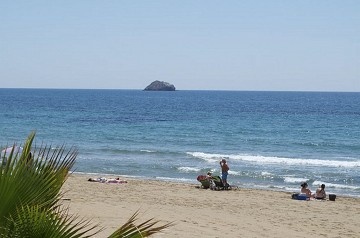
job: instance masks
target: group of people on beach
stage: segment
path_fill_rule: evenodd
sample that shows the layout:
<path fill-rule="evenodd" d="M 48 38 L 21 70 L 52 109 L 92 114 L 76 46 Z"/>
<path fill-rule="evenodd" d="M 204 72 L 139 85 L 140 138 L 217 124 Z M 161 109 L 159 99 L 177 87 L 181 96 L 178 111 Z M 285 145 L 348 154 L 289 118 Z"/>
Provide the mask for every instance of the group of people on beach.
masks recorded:
<path fill-rule="evenodd" d="M 314 194 L 311 191 L 308 187 L 308 184 L 305 182 L 304 181 L 301 185 L 300 193 L 303 194 L 305 194 L 307 198 L 324 199 L 326 199 L 325 184 L 321 184 Z"/>
<path fill-rule="evenodd" d="M 325 184 L 322 184 L 316 189 L 315 193 L 312 193 L 311 190 L 310 190 L 307 182 L 303 182 L 301 185 L 300 194 L 305 194 L 308 199 L 312 198 L 317 199 L 326 199 L 326 197 Z M 219 163 L 220 163 L 221 171 L 221 179 L 224 186 L 229 186 L 227 179 L 228 175 L 229 167 L 227 163 L 226 159 L 222 159 Z M 210 181 L 211 180 L 213 179 L 212 173 L 210 170 L 208 173 L 207 171 L 206 179 Z"/>
<path fill-rule="evenodd" d="M 228 189 L 230 186 L 227 181 L 228 171 L 229 171 L 229 167 L 227 163 L 226 159 L 222 159 L 219 163 L 220 163 L 221 171 L 221 178 L 220 177 L 218 176 L 212 176 L 212 172 L 210 171 L 208 171 L 206 176 L 202 175 L 199 175 L 198 177 L 198 181 L 206 180 L 210 182 L 219 182 L 223 188 Z M 219 181 L 217 181 L 218 179 Z"/>

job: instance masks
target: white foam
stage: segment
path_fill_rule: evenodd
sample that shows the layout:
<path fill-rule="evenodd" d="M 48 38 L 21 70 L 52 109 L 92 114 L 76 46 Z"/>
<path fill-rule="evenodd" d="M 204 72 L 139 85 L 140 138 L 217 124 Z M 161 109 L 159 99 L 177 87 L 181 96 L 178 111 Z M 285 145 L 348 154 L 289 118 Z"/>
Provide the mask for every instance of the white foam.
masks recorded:
<path fill-rule="evenodd" d="M 316 159 L 289 158 L 266 156 L 241 155 L 229 154 L 230 155 L 222 154 L 214 154 L 199 152 L 187 152 L 187 154 L 191 155 L 198 158 L 205 160 L 209 162 L 216 162 L 221 159 L 225 158 L 229 160 L 234 160 L 250 162 L 264 164 L 273 164 L 296 165 L 303 165 L 316 166 L 337 167 L 350 167 L 348 168 L 360 167 L 360 160 L 352 161 L 326 160 Z"/>
<path fill-rule="evenodd" d="M 195 182 L 193 181 L 197 179 L 192 179 L 178 178 L 162 177 L 156 177 L 156 179 L 166 181 L 171 181 L 180 182 L 184 182 L 188 183 Z"/>
<path fill-rule="evenodd" d="M 11 146 L 6 148 L 1 151 L 1 157 L 8 156 L 13 152 L 13 156 L 20 155 L 22 153 L 23 149 L 22 147 L 16 146 Z"/>
<path fill-rule="evenodd" d="M 209 154 L 201 152 L 187 152 L 187 154 L 197 158 L 199 158 L 211 163 L 219 161 L 219 158 L 222 158 L 220 154 Z"/>
<path fill-rule="evenodd" d="M 139 150 L 142 152 L 155 153 L 157 151 L 145 150 Z"/>
<path fill-rule="evenodd" d="M 320 186 L 321 184 L 325 184 L 326 186 L 326 188 L 330 188 L 343 189 L 360 190 L 360 187 L 352 186 L 353 185 L 339 184 L 329 183 L 321 181 L 315 181 L 311 184 L 314 186 Z"/>
<path fill-rule="evenodd" d="M 308 180 L 309 179 L 304 178 L 292 177 L 284 177 L 284 182 L 286 183 L 297 184 L 301 184 L 299 183 L 304 182 Z"/>
<path fill-rule="evenodd" d="M 261 172 L 261 175 L 264 176 L 272 176 L 273 174 L 269 172 L 265 171 Z"/>
<path fill-rule="evenodd" d="M 184 172 L 198 172 L 202 169 L 191 167 L 179 167 L 178 170 Z"/>
<path fill-rule="evenodd" d="M 237 171 L 230 170 L 227 172 L 231 175 L 241 175 L 241 172 Z"/>

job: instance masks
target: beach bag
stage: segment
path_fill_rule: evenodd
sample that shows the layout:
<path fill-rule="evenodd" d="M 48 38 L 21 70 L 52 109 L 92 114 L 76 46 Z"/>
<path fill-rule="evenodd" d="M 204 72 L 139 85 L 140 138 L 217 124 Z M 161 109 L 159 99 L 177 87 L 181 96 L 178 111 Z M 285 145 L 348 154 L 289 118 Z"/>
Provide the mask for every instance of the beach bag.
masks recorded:
<path fill-rule="evenodd" d="M 336 195 L 334 194 L 329 194 L 329 200 L 331 201 L 335 201 L 336 197 Z"/>
<path fill-rule="evenodd" d="M 306 194 L 300 194 L 297 196 L 297 200 L 308 200 L 308 196 L 307 198 Z"/>
<path fill-rule="evenodd" d="M 292 199 L 293 199 L 297 200 L 298 198 L 299 193 L 294 193 L 291 195 Z"/>
<path fill-rule="evenodd" d="M 299 200 L 307 200 L 308 199 L 306 195 L 306 194 L 297 193 L 293 193 L 292 195 L 292 199 Z"/>

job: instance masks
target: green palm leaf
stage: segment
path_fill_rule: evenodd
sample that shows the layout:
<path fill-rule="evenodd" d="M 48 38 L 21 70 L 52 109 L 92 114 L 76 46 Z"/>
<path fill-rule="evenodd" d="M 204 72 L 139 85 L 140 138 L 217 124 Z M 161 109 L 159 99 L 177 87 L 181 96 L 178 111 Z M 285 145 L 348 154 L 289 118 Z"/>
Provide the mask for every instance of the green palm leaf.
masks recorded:
<path fill-rule="evenodd" d="M 96 233 L 97 231 L 92 234 L 86 235 L 84 234 L 96 228 L 96 225 L 90 228 L 86 228 L 89 224 L 89 222 L 82 220 L 77 221 L 77 217 L 69 216 L 67 215 L 66 211 L 57 210 L 55 211 L 46 211 L 37 206 L 31 206 L 33 207 L 25 206 L 27 207 L 22 207 L 17 210 L 16 217 L 11 217 L 7 219 L 7 224 L 6 228 L 3 228 L 2 237 L 13 237 L 34 238 L 36 237 L 41 238 L 45 237 L 58 238 L 74 237 L 72 238 L 83 237 L 90 237 Z"/>
<path fill-rule="evenodd" d="M 61 188 L 68 176 L 77 156 L 77 149 L 66 150 L 64 146 L 56 149 L 45 146 L 38 149 L 31 147 L 36 133 L 31 133 L 24 144 L 22 153 L 14 153 L 14 148 L 9 155 L 4 155 L 1 159 L 0 170 L 0 237 L 39 238 L 47 237 L 56 238 L 67 238 L 90 237 L 102 230 L 98 228 L 98 225 L 91 225 L 87 220 L 74 216 L 68 214 L 68 209 L 63 209 L 59 202 L 62 196 L 61 192 Z M 137 220 L 138 212 L 136 212 L 128 221 L 110 236 L 112 238 L 119 237 L 128 238 L 147 237 L 159 232 L 173 224 L 171 223 L 158 226 L 158 222 L 151 219 L 144 222 L 139 225 L 134 224 Z"/>
<path fill-rule="evenodd" d="M 156 226 L 159 222 L 160 221 L 154 221 L 154 219 L 150 219 L 138 225 L 133 224 L 138 220 L 139 211 L 137 211 L 129 220 L 111 235 L 110 234 L 109 238 L 141 238 L 150 236 L 163 230 L 173 225 L 173 223 L 168 223 L 164 225 Z"/>
<path fill-rule="evenodd" d="M 60 190 L 67 177 L 70 170 L 74 164 L 78 152 L 74 148 L 67 151 L 63 147 L 53 150 L 49 147 L 45 147 L 31 151 L 31 146 L 36 133 L 31 133 L 23 146 L 23 150 L 21 155 L 16 154 L 12 151 L 8 157 L 6 163 L 2 163 L 0 167 L 0 237 L 87 237 L 86 233 L 94 230 L 96 226 L 88 227 L 88 223 L 84 221 L 79 221 L 60 209 L 59 201 L 62 195 Z"/>

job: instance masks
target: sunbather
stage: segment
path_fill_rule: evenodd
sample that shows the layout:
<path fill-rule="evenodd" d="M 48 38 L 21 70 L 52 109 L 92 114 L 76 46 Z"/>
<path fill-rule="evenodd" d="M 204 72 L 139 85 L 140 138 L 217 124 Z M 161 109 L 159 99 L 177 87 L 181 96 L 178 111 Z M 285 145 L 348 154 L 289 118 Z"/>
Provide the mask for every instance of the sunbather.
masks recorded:
<path fill-rule="evenodd" d="M 93 182 L 98 182 L 105 183 L 107 179 L 104 177 L 101 177 L 97 178 L 89 178 L 88 181 Z"/>
<path fill-rule="evenodd" d="M 109 179 L 104 177 L 100 177 L 98 178 L 89 178 L 88 181 L 93 182 L 108 183 L 127 183 L 127 181 L 125 180 L 120 180 L 119 176 L 118 178 L 109 178 Z"/>
<path fill-rule="evenodd" d="M 106 181 L 108 183 L 127 183 L 127 181 L 125 180 L 120 180 L 119 176 L 118 178 L 112 179 L 111 178 Z"/>

